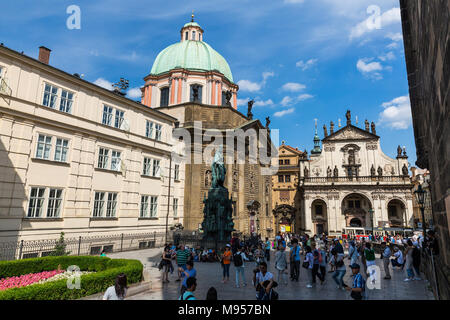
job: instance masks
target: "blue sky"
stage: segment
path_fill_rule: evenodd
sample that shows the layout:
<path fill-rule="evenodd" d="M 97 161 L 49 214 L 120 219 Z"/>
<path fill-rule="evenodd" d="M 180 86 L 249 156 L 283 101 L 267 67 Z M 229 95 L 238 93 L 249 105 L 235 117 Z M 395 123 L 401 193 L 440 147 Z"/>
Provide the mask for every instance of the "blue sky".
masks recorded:
<path fill-rule="evenodd" d="M 136 89 L 143 85 L 143 77 L 149 73 L 156 55 L 167 46 L 179 40 L 179 30 L 190 18 L 191 11 L 195 10 L 195 18 L 205 31 L 203 39 L 226 58 L 231 68 L 234 80 L 240 85 L 238 109 L 245 114 L 247 110 L 246 101 L 252 98 L 256 100 L 253 110 L 254 116 L 262 120 L 269 115 L 271 119 L 271 128 L 280 128 L 280 139 L 292 146 L 310 151 L 313 147 L 314 119 L 318 119 L 319 135 L 323 139 L 323 125 L 333 121 L 337 127 L 339 117 L 344 125 L 346 109 L 352 110 L 353 123 L 358 115 L 358 127 L 364 127 L 364 119 L 375 122 L 383 151 L 389 156 L 395 157 L 397 145 L 406 146 L 412 167 L 416 159 L 410 110 L 399 6 L 398 0 L 196 0 L 189 1 L 175 0 L 126 1 L 112 0 L 69 1 L 60 0 L 17 0 L 2 4 L 2 18 L 0 22 L 0 43 L 37 59 L 39 45 L 52 49 L 50 64 L 71 73 L 84 74 L 84 79 L 105 85 L 124 77 L 130 80 L 129 97 L 135 98 Z M 67 15 L 66 10 L 69 5 L 78 5 L 81 10 L 81 29 L 69 30 L 66 26 Z"/>

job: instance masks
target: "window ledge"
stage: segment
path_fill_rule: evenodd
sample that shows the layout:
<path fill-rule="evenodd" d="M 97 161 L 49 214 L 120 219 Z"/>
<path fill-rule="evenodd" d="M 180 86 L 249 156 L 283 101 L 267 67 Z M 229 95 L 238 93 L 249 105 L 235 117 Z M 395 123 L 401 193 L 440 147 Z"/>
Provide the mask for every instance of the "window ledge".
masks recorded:
<path fill-rule="evenodd" d="M 68 162 L 57 161 L 55 160 L 45 159 L 33 157 L 33 158 L 30 159 L 34 162 L 38 162 L 52 164 L 61 166 L 65 166 L 70 167 L 70 163 Z"/>
<path fill-rule="evenodd" d="M 122 175 L 122 171 L 119 170 L 119 171 L 108 169 L 101 168 L 95 167 L 94 170 L 99 171 L 111 173 Z"/>
<path fill-rule="evenodd" d="M 90 217 L 90 220 L 93 221 L 93 220 L 96 221 L 114 221 L 119 219 L 116 217 Z"/>
<path fill-rule="evenodd" d="M 178 179 L 173 179 L 175 180 L 173 181 L 178 183 L 182 181 Z"/>
<path fill-rule="evenodd" d="M 148 175 L 141 174 L 141 177 L 153 179 L 157 180 L 161 180 L 161 177 L 150 176 Z"/>
<path fill-rule="evenodd" d="M 24 221 L 47 221 L 45 222 L 54 221 L 63 221 L 63 218 L 53 217 L 45 218 L 47 217 L 25 217 L 21 219 Z"/>
<path fill-rule="evenodd" d="M 160 218 L 156 217 L 139 217 L 138 220 L 157 220 Z"/>

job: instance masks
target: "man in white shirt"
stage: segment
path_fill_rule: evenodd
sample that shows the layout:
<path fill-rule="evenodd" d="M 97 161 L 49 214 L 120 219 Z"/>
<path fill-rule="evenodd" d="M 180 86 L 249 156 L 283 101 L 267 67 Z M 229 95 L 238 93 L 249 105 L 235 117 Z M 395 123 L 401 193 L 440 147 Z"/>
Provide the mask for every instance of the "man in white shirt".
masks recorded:
<path fill-rule="evenodd" d="M 267 269 L 267 265 L 264 261 L 259 266 L 259 272 L 256 270 L 254 270 L 253 281 L 254 284 L 257 291 L 257 292 L 256 296 L 257 300 L 262 300 L 265 294 L 269 295 L 274 282 L 272 273 L 268 272 Z"/>
<path fill-rule="evenodd" d="M 381 245 L 382 254 L 384 270 L 386 275 L 385 275 L 384 279 L 391 279 L 391 277 L 389 267 L 390 262 L 391 252 L 390 248 L 386 245 L 386 242 L 382 242 Z"/>

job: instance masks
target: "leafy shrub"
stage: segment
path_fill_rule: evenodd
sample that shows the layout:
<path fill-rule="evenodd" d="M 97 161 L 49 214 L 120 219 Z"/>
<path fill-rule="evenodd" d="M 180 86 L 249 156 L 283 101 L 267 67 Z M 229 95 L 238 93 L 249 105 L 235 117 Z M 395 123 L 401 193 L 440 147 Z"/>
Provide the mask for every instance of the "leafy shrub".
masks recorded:
<path fill-rule="evenodd" d="M 71 251 L 67 251 L 66 253 L 66 246 L 67 246 L 64 239 L 64 232 L 61 232 L 60 237 L 55 246 L 55 248 L 51 255 L 56 256 L 62 256 L 69 255 Z"/>
<path fill-rule="evenodd" d="M 58 300 L 77 299 L 86 296 L 105 291 L 107 288 L 115 283 L 115 279 L 118 274 L 122 273 L 127 274 L 128 284 L 135 283 L 141 281 L 142 277 L 143 266 L 141 262 L 137 260 L 119 259 L 111 259 L 106 257 L 80 256 L 48 256 L 50 257 L 35 258 L 12 261 L 0 261 L 0 278 L 22 275 L 23 274 L 54 270 L 60 266 L 64 269 L 71 265 L 77 265 L 81 271 L 95 271 L 95 273 L 87 274 L 81 276 L 81 289 L 68 289 L 66 279 L 23 287 L 0 291 L 0 300 Z"/>

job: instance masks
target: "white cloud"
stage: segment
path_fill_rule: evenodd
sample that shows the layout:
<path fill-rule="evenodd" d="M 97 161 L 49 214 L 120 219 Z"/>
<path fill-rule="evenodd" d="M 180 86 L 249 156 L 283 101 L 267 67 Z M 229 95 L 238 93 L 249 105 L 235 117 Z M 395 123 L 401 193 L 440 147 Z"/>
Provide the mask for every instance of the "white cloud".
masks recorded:
<path fill-rule="evenodd" d="M 385 47 L 389 49 L 394 49 L 398 47 L 398 44 L 394 42 L 390 44 Z"/>
<path fill-rule="evenodd" d="M 300 4 L 304 2 L 304 0 L 284 0 L 284 3 L 293 4 Z"/>
<path fill-rule="evenodd" d="M 261 88 L 261 84 L 247 80 L 241 80 L 239 81 L 238 82 L 239 90 L 243 91 L 254 92 L 259 91 Z"/>
<path fill-rule="evenodd" d="M 107 80 L 103 78 L 98 78 L 98 79 L 94 81 L 94 85 L 95 84 L 101 87 L 106 89 L 111 90 L 113 89 L 112 84 L 112 83 Z"/>
<path fill-rule="evenodd" d="M 309 59 L 309 60 L 305 62 L 302 60 L 301 60 L 296 63 L 296 67 L 298 67 L 302 69 L 304 71 L 308 69 L 317 63 L 318 59 Z"/>
<path fill-rule="evenodd" d="M 243 106 L 247 105 L 247 104 L 250 99 L 251 98 L 239 99 L 238 97 L 237 102 L 237 106 Z"/>
<path fill-rule="evenodd" d="M 136 99 L 141 98 L 142 94 L 141 89 L 138 87 L 137 87 L 128 90 L 127 95 L 130 99 Z"/>
<path fill-rule="evenodd" d="M 276 117 L 281 117 L 285 115 L 293 113 L 295 110 L 295 108 L 291 108 L 286 110 L 275 112 L 274 115 Z"/>
<path fill-rule="evenodd" d="M 388 38 L 395 42 L 403 40 L 403 35 L 400 33 L 390 33 L 392 32 L 388 33 L 385 37 L 386 38 Z"/>
<path fill-rule="evenodd" d="M 266 106 L 273 105 L 273 101 L 270 99 L 269 99 L 265 101 L 260 100 L 256 101 L 255 100 L 254 106 Z"/>
<path fill-rule="evenodd" d="M 395 54 L 391 51 L 389 52 L 384 55 L 378 57 L 381 61 L 394 60 L 395 58 Z"/>
<path fill-rule="evenodd" d="M 302 94 L 298 96 L 296 100 L 299 101 L 303 101 L 308 99 L 313 98 L 313 96 L 309 94 Z"/>
<path fill-rule="evenodd" d="M 365 59 L 359 59 L 357 63 L 357 68 L 363 75 L 375 80 L 380 80 L 383 78 L 381 74 L 382 73 L 376 72 L 383 70 L 383 69 L 382 65 L 378 62 L 369 62 L 373 59 L 363 58 Z"/>
<path fill-rule="evenodd" d="M 251 80 L 241 80 L 237 82 L 241 91 L 255 92 L 260 91 L 262 87 L 264 87 L 269 77 L 272 77 L 276 74 L 273 72 L 263 72 L 262 75 L 263 79 L 260 83 L 249 81 Z"/>
<path fill-rule="evenodd" d="M 379 115 L 379 120 L 380 124 L 385 124 L 389 127 L 396 129 L 407 129 L 412 123 L 411 108 L 410 103 L 409 96 L 404 96 L 398 97 L 388 102 L 383 103 L 382 106 L 384 109 Z"/>
<path fill-rule="evenodd" d="M 286 91 L 297 92 L 302 90 L 306 88 L 305 84 L 304 86 L 303 84 L 290 82 L 291 83 L 287 83 L 282 86 L 282 89 Z"/>
<path fill-rule="evenodd" d="M 354 27 L 352 29 L 349 36 L 350 40 L 361 37 L 361 36 L 374 30 L 381 29 L 391 24 L 401 22 L 400 8 L 392 8 L 379 16 L 379 21 L 373 14 L 363 21 L 358 24 Z M 380 25 L 376 25 L 378 20 Z"/>
<path fill-rule="evenodd" d="M 286 106 L 290 105 L 293 101 L 293 99 L 291 97 L 287 96 L 285 96 L 280 103 L 281 105 L 286 107 Z"/>

